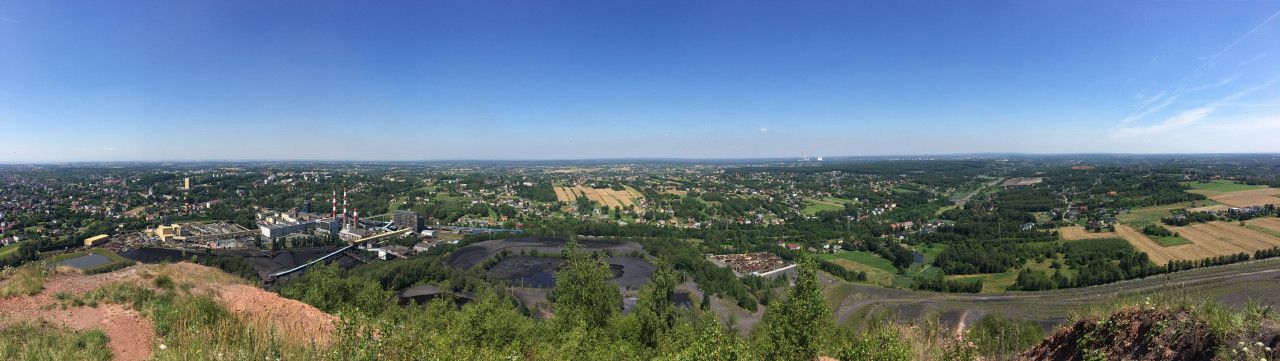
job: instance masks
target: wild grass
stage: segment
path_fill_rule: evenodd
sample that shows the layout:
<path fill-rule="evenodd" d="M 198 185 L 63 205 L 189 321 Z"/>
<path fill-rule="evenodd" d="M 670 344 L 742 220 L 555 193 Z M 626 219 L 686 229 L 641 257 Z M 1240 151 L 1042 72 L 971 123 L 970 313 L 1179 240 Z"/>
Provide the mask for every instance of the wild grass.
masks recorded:
<path fill-rule="evenodd" d="M 9 324 L 0 320 L 0 341 L 0 359 L 7 360 L 111 360 L 111 353 L 107 346 L 107 337 L 101 330 L 74 331 L 45 324 L 34 324 L 23 322 Z"/>
<path fill-rule="evenodd" d="M 868 310 L 864 308 L 851 317 L 849 321 L 840 327 L 835 341 L 829 354 L 843 360 L 977 360 L 992 357 L 996 354 L 983 354 L 968 332 L 959 334 L 951 327 L 944 325 L 936 314 L 932 314 L 913 324 L 896 323 L 891 312 L 886 309 Z"/>
<path fill-rule="evenodd" d="M 1266 333 L 1262 325 L 1267 324 L 1273 330 L 1280 321 L 1280 315 L 1271 306 L 1249 301 L 1242 308 L 1236 309 L 1219 302 L 1188 294 L 1161 293 L 1149 296 L 1124 298 L 1086 308 L 1072 315 L 1071 322 L 1101 320 L 1117 310 L 1128 308 L 1138 308 L 1146 310 L 1165 310 L 1175 312 L 1187 311 L 1194 318 L 1202 320 L 1208 325 L 1220 348 L 1215 359 L 1266 360 L 1271 359 L 1258 357 L 1263 351 L 1260 345 L 1256 351 L 1252 347 L 1258 342 L 1269 341 L 1278 335 Z"/>
<path fill-rule="evenodd" d="M 90 292 L 79 298 L 69 298 L 63 301 L 73 305 L 122 304 L 138 311 L 154 323 L 157 342 L 152 348 L 155 360 L 243 359 L 313 359 L 317 353 L 324 352 L 316 345 L 304 345 L 285 342 L 275 330 L 261 322 L 251 322 L 236 315 L 219 303 L 211 293 L 201 294 L 192 293 L 185 283 L 175 286 L 169 275 L 160 274 L 154 277 L 152 282 L 159 290 L 135 284 L 123 283 L 104 286 Z"/>
<path fill-rule="evenodd" d="M 1181 245 L 1189 244 L 1193 243 L 1189 240 L 1180 236 L 1168 236 L 1164 237 L 1154 238 L 1155 242 L 1164 247 L 1171 247 Z"/>
<path fill-rule="evenodd" d="M 51 270 L 42 264 L 30 264 L 25 266 L 0 272 L 0 298 L 24 295 L 34 295 L 42 291 L 45 279 L 51 274 L 56 272 L 56 270 Z"/>

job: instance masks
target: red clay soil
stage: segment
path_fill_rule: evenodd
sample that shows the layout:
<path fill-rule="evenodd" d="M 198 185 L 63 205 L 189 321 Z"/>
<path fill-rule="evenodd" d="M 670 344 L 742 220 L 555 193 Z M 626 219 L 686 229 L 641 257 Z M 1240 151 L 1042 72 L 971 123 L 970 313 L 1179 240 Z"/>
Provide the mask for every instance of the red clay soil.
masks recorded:
<path fill-rule="evenodd" d="M 122 282 L 148 286 L 152 285 L 151 279 L 159 275 L 167 275 L 177 283 L 190 283 L 194 292 L 212 292 L 225 307 L 252 324 L 274 328 L 285 340 L 305 344 L 329 344 L 338 319 L 304 303 L 288 299 L 248 284 L 243 280 L 216 269 L 184 262 L 170 265 L 138 265 L 114 272 L 87 276 L 77 274 L 52 276 L 45 281 L 43 291 L 33 296 L 19 296 L 0 299 L 0 315 L 12 320 L 45 321 L 79 330 L 102 329 L 106 335 L 115 360 L 145 360 L 151 357 L 156 340 L 152 321 L 121 305 L 100 305 L 96 308 L 84 307 L 59 308 L 55 295 L 62 293 L 81 295 L 103 286 Z"/>
<path fill-rule="evenodd" d="M 1060 329 L 1034 348 L 1019 356 L 1025 360 L 1081 360 L 1090 355 L 1110 360 L 1207 360 L 1212 358 L 1221 345 L 1208 323 L 1186 310 L 1127 308 L 1116 312 L 1105 318 L 1079 321 L 1066 328 Z"/>
<path fill-rule="evenodd" d="M 261 325 L 265 324 L 276 329 L 277 334 L 296 344 L 314 344 L 327 345 L 331 343 L 333 332 L 339 320 L 336 316 L 328 314 L 302 302 L 281 297 L 275 293 L 257 287 L 246 285 L 225 285 L 218 292 L 220 301 L 234 313 L 255 324 Z"/>
<path fill-rule="evenodd" d="M 125 270 L 91 276 L 69 275 L 54 276 L 45 281 L 43 291 L 33 296 L 20 296 L 0 299 L 0 314 L 12 320 L 29 321 L 44 321 L 78 330 L 100 329 L 108 336 L 108 347 L 112 352 L 115 360 L 129 361 L 150 359 L 155 334 L 152 322 L 134 311 L 119 305 L 101 305 L 97 308 L 77 307 L 60 308 L 54 295 L 65 292 L 74 295 L 81 295 L 101 285 L 136 277 L 134 268 Z M 45 310 L 47 306 L 55 306 Z"/>

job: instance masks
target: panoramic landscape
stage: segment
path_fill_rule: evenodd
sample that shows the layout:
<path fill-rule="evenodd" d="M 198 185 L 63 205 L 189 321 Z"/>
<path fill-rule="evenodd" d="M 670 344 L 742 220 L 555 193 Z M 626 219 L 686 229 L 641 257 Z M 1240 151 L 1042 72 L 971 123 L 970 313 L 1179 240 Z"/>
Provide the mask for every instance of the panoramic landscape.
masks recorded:
<path fill-rule="evenodd" d="M 1273 2 L 893 3 L 552 3 L 375 3 L 0 2 L 0 240 L 0 360 L 1280 360 L 1280 60 L 1280 3 Z"/>

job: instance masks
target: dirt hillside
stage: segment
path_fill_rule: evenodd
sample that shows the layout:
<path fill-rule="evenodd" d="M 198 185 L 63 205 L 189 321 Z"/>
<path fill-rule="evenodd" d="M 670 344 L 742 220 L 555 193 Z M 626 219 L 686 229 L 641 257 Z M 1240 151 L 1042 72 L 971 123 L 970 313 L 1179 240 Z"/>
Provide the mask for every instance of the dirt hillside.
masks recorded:
<path fill-rule="evenodd" d="M 338 319 L 311 306 L 294 300 L 286 299 L 217 269 L 184 262 L 170 265 L 137 265 L 114 272 L 95 275 L 63 274 L 49 277 L 44 283 L 44 290 L 32 296 L 18 296 L 0 299 L 0 319 L 47 322 L 79 330 L 102 329 L 109 338 L 108 345 L 116 360 L 145 360 L 150 358 L 157 343 L 153 322 L 137 312 L 121 305 L 99 305 L 95 307 L 58 307 L 57 294 L 81 295 L 103 286 L 119 283 L 131 283 L 148 287 L 152 286 L 150 279 L 160 275 L 167 275 L 177 284 L 190 284 L 193 292 L 210 292 L 228 309 L 249 322 L 273 327 L 287 340 L 294 342 L 328 344 Z"/>

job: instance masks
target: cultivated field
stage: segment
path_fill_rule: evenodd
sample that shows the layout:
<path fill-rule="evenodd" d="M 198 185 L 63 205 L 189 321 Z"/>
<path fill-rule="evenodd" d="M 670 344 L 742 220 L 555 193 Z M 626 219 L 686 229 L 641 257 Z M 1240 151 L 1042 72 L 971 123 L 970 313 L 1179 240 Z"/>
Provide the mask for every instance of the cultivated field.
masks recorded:
<path fill-rule="evenodd" d="M 1219 180 L 1209 183 L 1189 182 L 1184 184 L 1192 188 L 1189 192 L 1202 194 L 1217 202 L 1230 207 L 1244 207 L 1271 204 L 1280 204 L 1280 188 L 1269 188 L 1265 186 L 1240 184 L 1223 180 Z M 1212 210 L 1210 209 L 1196 209 L 1200 210 Z"/>
<path fill-rule="evenodd" d="M 1217 212 L 1226 211 L 1233 207 L 1223 204 L 1217 204 L 1219 205 L 1203 206 L 1204 207 L 1189 208 L 1188 211 L 1195 212 Z"/>
<path fill-rule="evenodd" d="M 571 203 L 575 202 L 578 197 L 585 197 L 598 204 L 607 206 L 611 208 L 627 207 L 636 204 L 643 196 L 640 192 L 631 187 L 626 186 L 624 190 L 615 190 L 607 188 L 594 188 L 587 186 L 574 186 L 570 187 L 555 187 L 557 198 L 560 201 Z"/>
<path fill-rule="evenodd" d="M 1233 254 L 1243 252 L 1251 254 L 1255 251 L 1280 246 L 1280 238 L 1239 226 L 1235 223 L 1223 222 L 1212 222 L 1208 223 L 1198 223 L 1182 227 L 1169 227 L 1175 232 L 1179 233 L 1194 244 L 1212 251 L 1217 255 Z"/>
<path fill-rule="evenodd" d="M 576 199 L 576 195 L 568 191 L 567 188 L 571 187 L 553 187 L 558 201 L 572 203 Z"/>
<path fill-rule="evenodd" d="M 1236 207 L 1240 207 L 1257 206 L 1269 204 L 1280 204 L 1280 188 L 1264 188 L 1252 190 L 1235 191 L 1210 195 L 1206 193 L 1212 200 L 1228 205 Z"/>
<path fill-rule="evenodd" d="M 1247 227 L 1258 231 L 1280 237 L 1280 218 L 1265 217 L 1263 218 L 1257 218 L 1246 221 Z"/>
<path fill-rule="evenodd" d="M 1182 184 L 1189 186 L 1194 191 L 1198 191 L 1206 193 L 1220 193 L 1260 189 L 1267 188 L 1262 185 L 1250 185 L 1238 183 L 1227 180 L 1216 180 L 1208 183 L 1194 182 L 1185 182 Z"/>
<path fill-rule="evenodd" d="M 1148 254 L 1152 261 L 1161 266 L 1172 260 L 1197 260 L 1217 256 L 1244 253 L 1251 254 L 1258 250 L 1280 246 L 1280 238 L 1227 222 L 1211 222 L 1209 223 L 1199 223 L 1187 226 L 1169 228 L 1191 242 L 1190 244 L 1167 247 L 1162 246 L 1144 234 L 1126 225 L 1117 225 L 1117 233 L 1136 248 Z"/>
<path fill-rule="evenodd" d="M 1128 242 L 1138 250 L 1146 253 L 1152 261 L 1158 265 L 1165 265 L 1171 260 L 1193 259 L 1205 258 L 1203 257 L 1181 257 L 1187 254 L 1187 248 L 1196 246 L 1194 245 L 1186 245 L 1171 247 L 1164 247 L 1154 241 L 1144 234 L 1124 224 L 1117 224 L 1115 232 Z"/>
<path fill-rule="evenodd" d="M 1068 227 L 1059 228 L 1058 231 L 1061 239 L 1070 241 L 1071 240 L 1093 239 L 1110 238 L 1121 238 L 1116 232 L 1092 232 L 1088 231 L 1082 226 L 1072 226 Z"/>
<path fill-rule="evenodd" d="M 1117 217 L 1120 222 L 1136 228 L 1141 228 L 1148 224 L 1159 222 L 1162 217 L 1168 217 L 1172 215 L 1171 211 L 1182 209 L 1203 209 L 1220 205 L 1219 203 L 1212 200 L 1198 200 L 1164 205 L 1138 208 L 1133 209 L 1128 212 L 1119 214 Z"/>
<path fill-rule="evenodd" d="M 805 206 L 802 210 L 803 213 L 807 215 L 815 215 L 819 212 L 824 211 L 834 211 L 844 209 L 844 204 L 850 202 L 849 200 L 833 197 L 829 197 L 822 199 L 805 198 Z"/>

